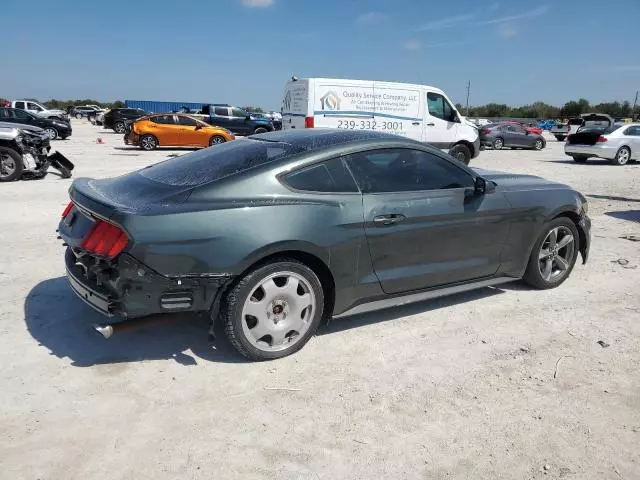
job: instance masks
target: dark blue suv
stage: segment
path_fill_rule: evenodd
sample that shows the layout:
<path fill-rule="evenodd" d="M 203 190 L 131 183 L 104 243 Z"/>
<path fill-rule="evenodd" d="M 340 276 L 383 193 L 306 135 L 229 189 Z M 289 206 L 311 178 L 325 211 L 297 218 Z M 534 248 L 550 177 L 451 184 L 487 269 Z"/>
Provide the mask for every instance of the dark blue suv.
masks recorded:
<path fill-rule="evenodd" d="M 248 135 L 268 132 L 274 130 L 274 126 L 270 120 L 266 118 L 261 118 L 253 116 L 248 112 L 240 108 L 224 104 L 214 104 L 210 105 L 204 105 L 201 113 L 209 117 L 205 120 L 212 125 L 223 127 L 237 135 Z"/>

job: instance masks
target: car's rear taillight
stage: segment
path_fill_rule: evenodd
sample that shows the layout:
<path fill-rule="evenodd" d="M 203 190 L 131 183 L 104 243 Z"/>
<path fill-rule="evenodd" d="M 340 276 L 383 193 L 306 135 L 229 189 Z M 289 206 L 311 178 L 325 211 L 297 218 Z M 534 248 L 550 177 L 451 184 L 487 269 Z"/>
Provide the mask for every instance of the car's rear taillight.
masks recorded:
<path fill-rule="evenodd" d="M 314 117 L 305 117 L 305 128 L 314 128 Z"/>
<path fill-rule="evenodd" d="M 69 202 L 67 206 L 65 208 L 61 216 L 65 219 L 72 209 L 74 205 L 73 202 Z"/>
<path fill-rule="evenodd" d="M 601 134 L 597 140 L 597 143 L 603 143 L 608 141 L 608 139 L 604 136 L 602 135 Z"/>
<path fill-rule="evenodd" d="M 492 132 L 488 129 L 484 129 L 480 130 L 480 135 L 485 135 L 485 136 L 490 134 Z"/>
<path fill-rule="evenodd" d="M 97 220 L 95 224 L 90 231 L 82 243 L 81 248 L 91 253 L 101 256 L 111 258 L 115 257 L 124 250 L 128 243 L 128 238 L 125 232 L 118 226 L 102 220 Z"/>

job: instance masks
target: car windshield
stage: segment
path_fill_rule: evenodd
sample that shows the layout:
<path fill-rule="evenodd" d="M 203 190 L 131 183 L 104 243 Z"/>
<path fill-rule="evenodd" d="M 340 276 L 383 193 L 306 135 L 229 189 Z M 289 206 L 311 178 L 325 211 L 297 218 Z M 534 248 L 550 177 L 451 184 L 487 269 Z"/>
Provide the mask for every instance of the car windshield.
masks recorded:
<path fill-rule="evenodd" d="M 283 158 L 302 152 L 305 148 L 281 142 L 262 141 L 254 139 L 230 142 L 167 160 L 141 170 L 137 173 L 150 180 L 172 186 L 194 187 L 215 181 L 234 174 Z"/>

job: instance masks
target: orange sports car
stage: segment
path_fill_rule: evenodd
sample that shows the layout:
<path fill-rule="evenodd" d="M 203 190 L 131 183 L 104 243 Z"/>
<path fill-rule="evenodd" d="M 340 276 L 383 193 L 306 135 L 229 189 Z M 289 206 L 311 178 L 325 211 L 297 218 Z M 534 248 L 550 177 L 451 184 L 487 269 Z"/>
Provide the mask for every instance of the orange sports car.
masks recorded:
<path fill-rule="evenodd" d="M 158 147 L 199 147 L 203 148 L 233 140 L 235 136 L 229 131 L 223 128 L 210 125 L 196 118 L 183 114 L 166 113 L 149 115 L 136 120 L 131 125 L 124 137 L 125 144 L 138 146 L 144 150 L 153 150 Z"/>

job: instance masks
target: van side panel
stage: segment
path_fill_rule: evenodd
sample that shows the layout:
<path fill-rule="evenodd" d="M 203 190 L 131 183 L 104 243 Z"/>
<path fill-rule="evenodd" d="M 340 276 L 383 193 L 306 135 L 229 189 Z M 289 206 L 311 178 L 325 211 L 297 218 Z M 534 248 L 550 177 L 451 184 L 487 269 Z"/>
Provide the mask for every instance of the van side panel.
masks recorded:
<path fill-rule="evenodd" d="M 295 81 L 291 81 L 286 84 L 282 106 L 283 126 L 283 130 L 292 129 L 305 129 L 305 117 L 312 115 L 309 109 L 309 104 L 312 93 L 309 90 L 310 84 L 310 80 L 304 79 Z"/>

